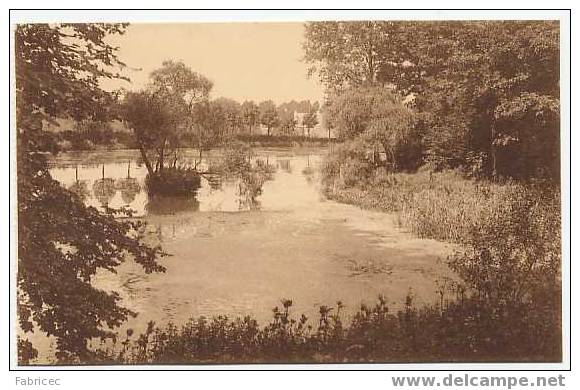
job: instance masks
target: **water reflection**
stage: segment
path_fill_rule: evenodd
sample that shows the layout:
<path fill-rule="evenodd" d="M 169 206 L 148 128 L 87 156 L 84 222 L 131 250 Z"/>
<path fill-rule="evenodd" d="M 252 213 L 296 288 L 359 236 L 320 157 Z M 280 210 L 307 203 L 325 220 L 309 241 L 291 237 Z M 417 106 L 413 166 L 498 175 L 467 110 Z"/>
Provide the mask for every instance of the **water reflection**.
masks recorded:
<path fill-rule="evenodd" d="M 308 166 L 302 170 L 302 174 L 303 174 L 306 180 L 309 184 L 313 184 L 315 171 L 312 167 Z"/>
<path fill-rule="evenodd" d="M 136 178 L 131 178 L 130 177 L 123 179 L 117 179 L 115 184 L 115 188 L 121 192 L 121 196 L 123 200 L 123 202 L 127 205 L 131 204 L 135 199 L 137 195 L 141 190 L 141 187 Z"/>
<path fill-rule="evenodd" d="M 133 151 L 112 151 L 110 152 L 88 152 L 63 155 L 52 161 L 51 173 L 55 179 L 74 192 L 89 205 L 99 209 L 127 207 L 133 210 L 133 216 L 164 215 L 202 211 L 245 211 L 290 209 L 302 200 L 300 186 L 312 186 L 315 169 L 315 164 L 320 160 L 320 155 L 289 155 L 284 152 L 257 151 L 249 163 L 249 169 L 231 176 L 225 176 L 215 173 L 203 174 L 200 188 L 195 196 L 185 197 L 174 197 L 148 196 L 145 187 L 146 168 L 139 163 L 139 155 Z M 223 158 L 218 152 L 205 156 L 204 166 L 211 166 Z"/>
<path fill-rule="evenodd" d="M 154 215 L 164 215 L 190 211 L 191 212 L 199 211 L 200 205 L 199 201 L 197 200 L 195 196 L 150 196 L 147 205 L 145 206 L 147 213 Z"/>
<path fill-rule="evenodd" d="M 93 185 L 93 193 L 95 198 L 99 201 L 100 205 L 104 208 L 108 207 L 116 193 L 115 180 L 111 178 L 101 178 L 103 179 L 96 180 Z"/>
<path fill-rule="evenodd" d="M 292 169 L 290 161 L 290 159 L 283 159 L 277 161 L 277 167 L 281 169 L 285 172 L 290 174 L 292 173 Z"/>

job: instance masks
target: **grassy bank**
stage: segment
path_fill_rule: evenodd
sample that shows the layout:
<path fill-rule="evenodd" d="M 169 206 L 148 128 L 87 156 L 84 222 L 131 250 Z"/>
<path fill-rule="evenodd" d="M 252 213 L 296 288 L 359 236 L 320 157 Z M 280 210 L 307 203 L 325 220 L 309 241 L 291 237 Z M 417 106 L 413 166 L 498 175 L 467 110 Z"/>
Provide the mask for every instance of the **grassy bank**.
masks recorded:
<path fill-rule="evenodd" d="M 324 178 L 325 192 L 329 198 L 342 202 L 366 208 L 396 213 L 398 221 L 402 226 L 420 237 L 460 243 L 469 242 L 472 233 L 485 228 L 492 223 L 501 223 L 502 217 L 508 216 L 519 203 L 526 203 L 531 217 L 532 228 L 538 228 L 543 230 L 540 235 L 553 235 L 553 240 L 560 241 L 560 202 L 558 189 L 545 183 L 492 182 L 487 180 L 473 180 L 464 178 L 461 173 L 453 171 L 440 172 L 394 173 L 378 170 L 367 177 L 360 176 L 354 185 L 344 184 L 350 180 L 339 175 L 328 177 L 328 169 Z"/>

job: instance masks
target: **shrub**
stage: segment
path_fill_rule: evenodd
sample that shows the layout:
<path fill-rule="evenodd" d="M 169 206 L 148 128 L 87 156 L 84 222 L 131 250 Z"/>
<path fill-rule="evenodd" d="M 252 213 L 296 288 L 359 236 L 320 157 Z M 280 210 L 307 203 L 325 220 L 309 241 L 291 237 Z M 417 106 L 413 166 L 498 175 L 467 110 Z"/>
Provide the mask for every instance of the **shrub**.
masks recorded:
<path fill-rule="evenodd" d="M 322 167 L 322 181 L 325 186 L 336 186 L 339 188 L 346 188 L 354 186 L 358 184 L 364 184 L 371 175 L 376 167 L 372 160 L 373 156 L 365 152 L 373 147 L 367 147 L 368 142 L 360 137 L 352 141 L 348 141 L 336 146 L 334 153 L 330 154 L 325 160 Z"/>
<path fill-rule="evenodd" d="M 171 324 L 157 328 L 151 321 L 145 332 L 133 340 L 131 330 L 122 343 L 95 351 L 95 363 L 154 364 L 239 363 L 370 362 L 441 362 L 508 361 L 512 362 L 531 361 L 561 361 L 561 350 L 557 327 L 548 326 L 524 305 L 516 307 L 491 306 L 475 297 L 458 299 L 442 304 L 417 308 L 409 295 L 403 308 L 395 312 L 390 311 L 383 296 L 372 306 L 362 305 L 354 314 L 348 327 L 343 324 L 342 303 L 338 302 L 335 307 L 321 306 L 317 325 L 313 326 L 305 315 L 295 318 L 290 313 L 292 300 L 282 299 L 282 307 L 274 307 L 272 322 L 262 327 L 250 316 L 232 319 L 222 315 L 209 319 L 202 317 L 192 320 L 180 327 Z"/>
<path fill-rule="evenodd" d="M 552 190 L 535 186 L 513 186 L 505 193 L 501 208 L 492 208 L 480 219 L 463 240 L 465 248 L 463 252 L 455 255 L 450 262 L 451 267 L 480 298 L 489 301 L 493 304 L 514 304 L 543 302 L 543 296 L 559 297 L 559 283 L 561 260 L 560 234 L 561 230 L 558 198 Z"/>
<path fill-rule="evenodd" d="M 192 195 L 196 194 L 201 185 L 201 178 L 199 173 L 194 169 L 171 167 L 173 168 L 164 168 L 161 172 L 157 172 L 152 175 L 148 174 L 146 178 L 146 184 L 147 190 L 150 195 L 162 195 L 171 196 Z"/>
<path fill-rule="evenodd" d="M 449 266 L 462 278 L 461 290 L 465 292 L 460 301 L 450 304 L 440 319 L 426 312 L 422 314 L 444 329 L 431 329 L 432 335 L 422 333 L 416 336 L 427 337 L 422 343 L 432 344 L 436 342 L 454 345 L 457 355 L 449 354 L 448 358 L 467 356 L 478 351 L 491 359 L 500 351 L 507 356 L 549 356 L 553 359 L 561 355 L 561 218 L 559 186 L 551 181 L 495 181 L 466 179 L 458 170 L 437 172 L 422 170 L 414 174 L 392 173 L 385 169 L 376 169 L 349 184 L 339 180 L 334 169 L 323 171 L 327 192 L 331 198 L 365 207 L 396 213 L 400 223 L 419 237 L 431 238 L 458 243 L 457 250 L 449 259 Z M 384 336 L 375 335 L 369 338 L 368 343 L 376 342 L 380 351 Z M 399 347 L 408 350 L 413 361 L 417 356 L 411 345 Z M 469 345 L 461 344 L 461 337 L 467 337 Z M 330 156 L 328 162 L 335 162 L 336 157 Z M 431 322 L 419 325 L 429 327 Z M 333 185 L 339 181 L 343 186 Z"/>

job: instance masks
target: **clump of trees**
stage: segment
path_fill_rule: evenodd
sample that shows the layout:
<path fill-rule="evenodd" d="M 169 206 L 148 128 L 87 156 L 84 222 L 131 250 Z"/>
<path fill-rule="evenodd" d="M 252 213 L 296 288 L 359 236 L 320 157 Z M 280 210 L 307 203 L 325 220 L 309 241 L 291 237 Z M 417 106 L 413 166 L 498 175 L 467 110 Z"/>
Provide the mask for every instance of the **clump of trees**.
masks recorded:
<path fill-rule="evenodd" d="M 304 48 L 306 61 L 311 65 L 310 72 L 318 74 L 330 94 L 329 105 L 346 91 L 356 95 L 355 89 L 379 86 L 387 87 L 406 99 L 416 113 L 416 127 L 421 136 L 421 161 L 437 169 L 460 167 L 480 176 L 496 177 L 505 176 L 522 178 L 541 177 L 558 180 L 559 122 L 559 24 L 551 21 L 411 22 L 374 22 L 315 22 L 306 24 Z M 364 116 L 367 108 L 361 106 L 360 115 Z M 348 128 L 338 128 L 340 132 L 349 132 Z"/>
<path fill-rule="evenodd" d="M 416 125 L 416 116 L 414 112 L 402 104 L 401 98 L 387 88 L 380 86 L 371 86 L 358 88 L 349 88 L 343 91 L 333 93 L 325 110 L 328 125 L 336 129 L 338 138 L 345 141 L 356 141 L 363 148 L 362 152 L 366 159 L 370 159 L 376 167 L 383 166 L 393 170 L 412 170 L 417 167 L 421 159 L 420 139 Z M 348 142 L 344 147 L 352 146 L 352 142 Z"/>
<path fill-rule="evenodd" d="M 181 62 L 165 61 L 161 67 L 151 73 L 151 82 L 147 88 L 138 92 L 126 92 L 121 107 L 121 116 L 133 133 L 143 161 L 148 170 L 148 188 L 156 192 L 167 192 L 168 187 L 175 187 L 177 193 L 194 191 L 199 184 L 199 176 L 196 171 L 203 157 L 203 152 L 227 144 L 229 139 L 243 133 L 251 133 L 256 126 L 261 125 L 266 127 L 268 137 L 273 129 L 278 128 L 282 134 L 293 136 L 297 123 L 294 116 L 295 112 L 302 110 L 310 116 L 302 125 L 310 129 L 317 125 L 316 114 L 319 108 L 318 103 L 311 104 L 310 101 L 284 103 L 277 107 L 272 100 L 262 102 L 258 105 L 252 101 L 246 101 L 242 104 L 227 98 L 210 99 L 210 93 L 213 85 L 211 81 L 190 69 Z M 179 148 L 187 146 L 198 148 L 199 154 L 195 166 L 190 170 L 178 166 Z M 173 176 L 178 182 L 171 184 Z"/>
<path fill-rule="evenodd" d="M 142 159 L 148 171 L 147 185 L 151 193 L 188 194 L 198 189 L 200 184 L 199 175 L 194 170 L 177 167 L 178 149 L 185 136 L 193 136 L 200 151 L 208 148 L 211 141 L 220 136 L 220 128 L 214 127 L 212 106 L 208 102 L 209 94 L 213 83 L 203 76 L 191 70 L 181 62 L 165 61 L 162 67 L 151 73 L 151 81 L 147 89 L 139 92 L 128 92 L 122 104 L 122 117 L 132 130 L 139 148 Z"/>

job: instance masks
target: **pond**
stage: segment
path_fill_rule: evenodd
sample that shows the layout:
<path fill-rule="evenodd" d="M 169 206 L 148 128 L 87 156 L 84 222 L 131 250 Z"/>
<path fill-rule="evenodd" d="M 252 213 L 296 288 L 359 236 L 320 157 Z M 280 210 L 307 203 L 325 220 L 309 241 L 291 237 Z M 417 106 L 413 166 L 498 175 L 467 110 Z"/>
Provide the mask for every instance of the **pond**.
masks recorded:
<path fill-rule="evenodd" d="M 138 265 L 128 262 L 120 267 L 118 274 L 100 273 L 94 280 L 100 288 L 118 291 L 125 306 L 140 314 L 122 327 L 143 331 L 148 321 L 183 323 L 191 317 L 225 315 L 232 316 L 253 315 L 262 325 L 271 319 L 273 307 L 283 298 L 293 299 L 292 311 L 298 316 L 304 312 L 316 324 L 319 305 L 334 305 L 339 299 L 345 306 L 345 317 L 357 309 L 363 302 L 374 304 L 381 293 L 395 309 L 400 307 L 411 290 L 417 304 L 436 301 L 437 283 L 451 274 L 444 262 L 451 246 L 436 241 L 416 238 L 397 226 L 395 216 L 326 200 L 321 192 L 317 169 L 328 149 L 281 149 L 256 149 L 253 163 L 260 160 L 275 167 L 273 177 L 263 185 L 262 193 L 250 204 L 242 198 L 237 181 L 225 181 L 218 187 L 204 179 L 195 199 L 149 199 L 144 187 L 146 168 L 140 165 L 138 151 L 82 152 L 63 154 L 51 162 L 51 174 L 66 187 L 80 186 L 86 203 L 98 207 L 131 207 L 147 224 L 148 240 L 160 243 L 171 256 L 161 259 L 167 273 L 146 275 Z M 219 157 L 219 150 L 206 156 L 206 164 Z M 196 151 L 184 151 L 185 158 L 194 159 Z"/>

